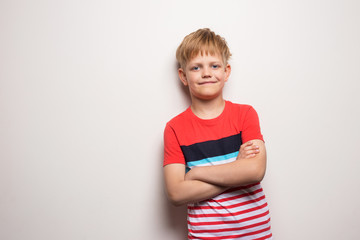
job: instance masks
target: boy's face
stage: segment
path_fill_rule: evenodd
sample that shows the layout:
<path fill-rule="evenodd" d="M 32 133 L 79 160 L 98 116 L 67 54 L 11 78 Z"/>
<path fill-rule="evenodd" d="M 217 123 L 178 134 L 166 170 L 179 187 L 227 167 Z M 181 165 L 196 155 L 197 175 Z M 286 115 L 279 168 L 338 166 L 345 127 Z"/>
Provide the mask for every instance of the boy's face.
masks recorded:
<path fill-rule="evenodd" d="M 213 55 L 207 54 L 209 55 L 199 53 L 198 55 L 189 61 L 186 65 L 185 69 L 179 68 L 178 72 L 180 78 L 184 85 L 189 87 L 189 90 L 192 98 L 195 98 L 203 100 L 211 100 L 217 97 L 222 96 L 222 91 L 225 83 L 228 79 L 230 75 L 231 69 L 230 65 L 228 64 L 225 66 L 221 56 L 217 54 Z"/>

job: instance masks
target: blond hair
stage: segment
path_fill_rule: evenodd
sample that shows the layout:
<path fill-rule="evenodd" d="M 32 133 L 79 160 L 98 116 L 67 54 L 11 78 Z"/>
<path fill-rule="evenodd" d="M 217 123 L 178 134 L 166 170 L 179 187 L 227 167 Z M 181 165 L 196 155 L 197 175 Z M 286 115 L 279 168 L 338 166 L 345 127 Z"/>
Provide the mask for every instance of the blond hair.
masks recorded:
<path fill-rule="evenodd" d="M 176 54 L 176 58 L 178 62 L 180 68 L 184 68 L 189 61 L 200 53 L 201 55 L 206 54 L 214 55 L 219 54 L 222 58 L 224 64 L 226 65 L 231 55 L 230 51 L 224 38 L 219 35 L 217 35 L 212 31 L 208 28 L 203 28 L 191 33 L 184 38 L 182 42 L 177 49 Z"/>

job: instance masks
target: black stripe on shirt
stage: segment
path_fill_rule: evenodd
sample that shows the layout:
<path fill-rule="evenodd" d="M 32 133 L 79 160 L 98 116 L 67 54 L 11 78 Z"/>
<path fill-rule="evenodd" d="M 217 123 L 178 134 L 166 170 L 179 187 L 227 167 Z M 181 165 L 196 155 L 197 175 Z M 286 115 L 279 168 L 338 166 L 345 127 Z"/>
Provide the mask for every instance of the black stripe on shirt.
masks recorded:
<path fill-rule="evenodd" d="M 182 151 L 185 157 L 186 162 L 196 161 L 207 158 L 219 156 L 231 153 L 238 151 L 242 143 L 241 133 L 234 135 L 216 140 L 212 140 L 193 144 L 188 146 L 181 146 Z"/>

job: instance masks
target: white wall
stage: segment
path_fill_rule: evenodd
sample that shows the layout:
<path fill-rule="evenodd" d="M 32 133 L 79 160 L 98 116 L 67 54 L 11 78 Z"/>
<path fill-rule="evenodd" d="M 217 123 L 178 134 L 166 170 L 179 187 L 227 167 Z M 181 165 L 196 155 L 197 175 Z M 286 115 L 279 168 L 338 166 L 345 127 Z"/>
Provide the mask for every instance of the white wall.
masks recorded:
<path fill-rule="evenodd" d="M 1 0 L 0 5 L 0 240 L 144 239 L 169 240 L 186 239 L 185 208 L 173 208 L 167 203 L 162 184 L 162 133 L 166 122 L 186 108 L 189 102 L 177 79 L 174 54 L 177 46 L 185 35 L 201 27 L 209 27 L 226 38 L 232 52 L 232 76 L 225 89 L 226 98 L 235 102 L 252 104 L 259 113 L 268 151 L 268 170 L 263 185 L 267 195 L 271 211 L 274 236 L 279 240 L 328 239 L 360 239 L 360 192 L 359 162 L 360 106 L 360 2 L 355 0 L 301 1 L 234 1 L 127 1 L 73 0 L 57 1 L 35 0 Z"/>

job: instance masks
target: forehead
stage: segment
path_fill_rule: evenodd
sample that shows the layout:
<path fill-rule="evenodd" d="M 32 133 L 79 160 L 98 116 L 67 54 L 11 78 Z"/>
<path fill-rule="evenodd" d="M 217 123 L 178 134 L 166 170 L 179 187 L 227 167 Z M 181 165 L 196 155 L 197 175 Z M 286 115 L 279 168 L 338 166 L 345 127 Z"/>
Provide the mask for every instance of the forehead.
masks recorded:
<path fill-rule="evenodd" d="M 198 54 L 192 57 L 189 61 L 189 63 L 207 62 L 223 62 L 222 56 L 219 54 L 218 53 L 212 54 L 204 52 L 199 52 Z"/>

